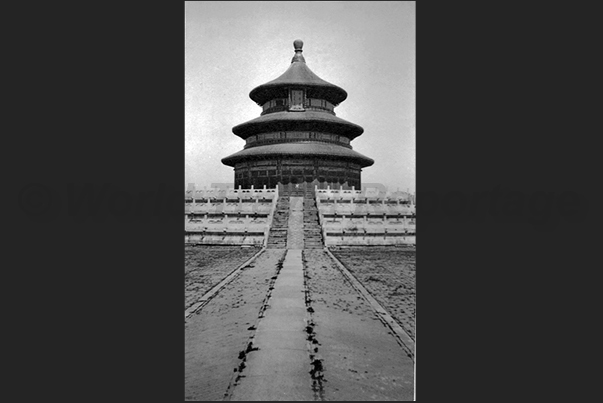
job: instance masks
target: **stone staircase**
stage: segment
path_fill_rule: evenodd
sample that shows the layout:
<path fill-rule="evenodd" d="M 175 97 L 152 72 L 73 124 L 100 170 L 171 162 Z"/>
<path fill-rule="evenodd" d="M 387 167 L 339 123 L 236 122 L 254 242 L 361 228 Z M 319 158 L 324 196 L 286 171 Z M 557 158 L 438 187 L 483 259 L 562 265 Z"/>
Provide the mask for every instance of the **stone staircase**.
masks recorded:
<path fill-rule="evenodd" d="M 305 197 L 305 193 L 304 189 L 300 188 L 293 188 L 291 191 L 285 190 L 284 194 L 286 194 L 290 196 L 299 197 Z"/>
<path fill-rule="evenodd" d="M 322 230 L 320 225 L 314 192 L 309 190 L 296 189 L 289 192 L 283 192 L 277 202 L 272 223 L 268 237 L 267 246 L 268 249 L 286 249 L 288 246 L 288 237 L 290 210 L 290 197 L 303 197 L 303 249 L 324 249 L 324 243 L 322 235 Z M 295 249 L 298 247 L 289 245 Z"/>
<path fill-rule="evenodd" d="M 304 233 L 304 249 L 323 249 L 324 245 L 322 237 L 322 231 L 319 220 L 318 211 L 316 204 L 315 195 L 313 191 L 306 191 L 304 195 L 303 229 Z"/>
<path fill-rule="evenodd" d="M 285 249 L 287 246 L 288 222 L 289 214 L 289 202 L 290 200 L 288 195 L 279 196 L 274 214 L 267 242 L 267 249 Z"/>

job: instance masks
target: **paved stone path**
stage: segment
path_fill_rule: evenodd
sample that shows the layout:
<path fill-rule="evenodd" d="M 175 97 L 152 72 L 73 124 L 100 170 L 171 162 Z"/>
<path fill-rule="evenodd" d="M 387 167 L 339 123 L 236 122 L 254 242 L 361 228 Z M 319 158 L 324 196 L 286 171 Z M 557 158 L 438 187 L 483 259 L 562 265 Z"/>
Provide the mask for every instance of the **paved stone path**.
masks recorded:
<path fill-rule="evenodd" d="M 283 260 L 286 250 L 266 250 L 248 267 L 243 269 L 238 277 L 227 285 L 200 310 L 185 320 L 185 401 L 210 401 L 223 400 L 237 373 L 232 371 L 240 364 L 239 352 L 245 349 L 254 333 L 250 328 L 259 321 L 258 316 L 270 287 L 270 279 L 277 275 L 279 262 Z"/>
<path fill-rule="evenodd" d="M 306 309 L 304 298 L 304 290 L 303 267 L 301 257 L 301 250 L 288 250 L 283 266 L 274 285 L 274 289 L 265 316 L 259 323 L 253 343 L 259 350 L 248 353 L 243 377 L 234 389 L 231 400 L 283 400 L 306 401 L 314 400 L 308 373 L 310 362 L 304 330 L 305 325 Z"/>

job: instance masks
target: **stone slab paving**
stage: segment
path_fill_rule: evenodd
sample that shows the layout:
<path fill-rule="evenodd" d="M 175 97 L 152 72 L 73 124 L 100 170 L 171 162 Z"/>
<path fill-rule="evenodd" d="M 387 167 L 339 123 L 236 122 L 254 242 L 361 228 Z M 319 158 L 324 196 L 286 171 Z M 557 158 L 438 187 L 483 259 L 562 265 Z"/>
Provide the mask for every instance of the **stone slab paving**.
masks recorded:
<path fill-rule="evenodd" d="M 284 258 L 285 250 L 266 250 L 249 266 L 244 269 L 238 277 L 226 286 L 202 309 L 187 319 L 185 323 L 185 400 L 200 401 L 210 401 L 223 400 L 228 389 L 233 380 L 234 370 L 240 363 L 239 356 L 240 351 L 245 349 L 254 332 L 249 329 L 258 322 L 258 316 L 270 287 L 271 280 L 278 272 L 278 263 Z"/>
<path fill-rule="evenodd" d="M 324 400 L 348 401 L 412 401 L 414 396 L 414 362 L 398 343 L 389 329 L 380 321 L 370 304 L 357 292 L 324 250 L 304 250 L 304 264 L 306 268 L 306 282 L 314 311 L 313 315 L 318 351 L 324 363 L 324 380 L 322 395 Z"/>
<path fill-rule="evenodd" d="M 274 289 L 268 302 L 269 306 L 258 326 L 252 345 L 260 350 L 248 352 L 243 376 L 232 392 L 231 400 L 280 400 L 299 401 L 314 400 L 310 378 L 308 374 L 310 362 L 304 330 L 306 323 L 306 309 L 304 293 L 303 267 L 301 257 L 301 250 L 288 250 L 283 266 L 274 284 Z"/>

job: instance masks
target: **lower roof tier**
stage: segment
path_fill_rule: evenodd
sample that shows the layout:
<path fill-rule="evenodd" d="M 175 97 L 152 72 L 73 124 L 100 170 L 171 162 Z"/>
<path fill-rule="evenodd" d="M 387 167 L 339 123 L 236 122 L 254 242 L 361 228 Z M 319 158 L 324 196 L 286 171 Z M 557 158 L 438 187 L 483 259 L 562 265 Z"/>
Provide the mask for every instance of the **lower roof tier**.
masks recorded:
<path fill-rule="evenodd" d="M 223 164 L 234 167 L 236 163 L 248 160 L 252 160 L 265 159 L 271 157 L 298 157 L 302 156 L 311 157 L 316 157 L 325 159 L 342 160 L 354 162 L 364 167 L 373 165 L 374 160 L 348 148 L 339 145 L 316 142 L 305 142 L 301 143 L 294 143 L 274 144 L 254 147 L 242 150 L 221 160 Z"/>
<path fill-rule="evenodd" d="M 235 126 L 232 130 L 234 134 L 244 139 L 252 135 L 267 131 L 294 130 L 299 130 L 322 131 L 346 136 L 351 140 L 359 136 L 363 133 L 364 129 L 360 126 L 337 117 L 329 113 L 306 110 L 307 111 L 289 111 L 269 113 L 244 123 Z"/>

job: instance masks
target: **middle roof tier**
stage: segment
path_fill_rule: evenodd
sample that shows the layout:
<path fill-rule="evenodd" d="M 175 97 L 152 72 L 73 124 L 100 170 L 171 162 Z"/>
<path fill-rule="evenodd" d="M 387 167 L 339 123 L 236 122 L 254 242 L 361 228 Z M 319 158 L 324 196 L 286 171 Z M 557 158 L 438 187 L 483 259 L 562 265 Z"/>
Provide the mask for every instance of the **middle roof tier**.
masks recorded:
<path fill-rule="evenodd" d="M 305 130 L 308 131 L 327 132 L 342 135 L 349 138 L 351 140 L 361 135 L 364 130 L 361 126 L 355 124 L 328 113 L 307 110 L 305 111 L 288 111 L 269 113 L 233 127 L 233 133 L 243 139 L 253 135 L 269 131 Z"/>

